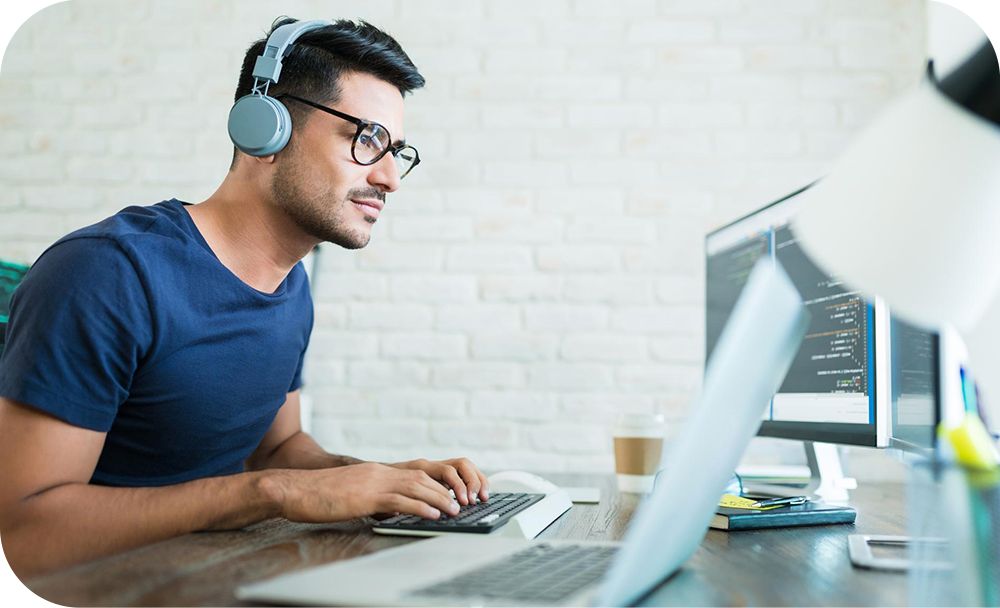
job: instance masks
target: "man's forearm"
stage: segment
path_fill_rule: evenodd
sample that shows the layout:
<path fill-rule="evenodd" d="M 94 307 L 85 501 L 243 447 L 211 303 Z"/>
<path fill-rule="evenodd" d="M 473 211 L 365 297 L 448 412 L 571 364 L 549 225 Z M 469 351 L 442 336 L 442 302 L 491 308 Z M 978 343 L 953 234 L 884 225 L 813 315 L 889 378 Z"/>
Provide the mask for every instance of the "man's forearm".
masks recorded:
<path fill-rule="evenodd" d="M 260 460 L 248 462 L 250 468 L 254 470 L 269 469 L 314 469 L 331 468 L 361 463 L 365 461 L 348 456 L 337 455 L 328 453 L 307 433 L 299 431 L 284 441 L 270 454 Z"/>
<path fill-rule="evenodd" d="M 74 483 L 57 486 L 24 499 L 8 512 L 2 527 L 3 549 L 13 569 L 22 578 L 195 531 L 217 529 L 234 529 L 280 515 L 280 504 L 269 489 L 268 473 L 253 472 L 223 477 L 206 478 L 177 485 L 153 488 L 123 488 Z"/>

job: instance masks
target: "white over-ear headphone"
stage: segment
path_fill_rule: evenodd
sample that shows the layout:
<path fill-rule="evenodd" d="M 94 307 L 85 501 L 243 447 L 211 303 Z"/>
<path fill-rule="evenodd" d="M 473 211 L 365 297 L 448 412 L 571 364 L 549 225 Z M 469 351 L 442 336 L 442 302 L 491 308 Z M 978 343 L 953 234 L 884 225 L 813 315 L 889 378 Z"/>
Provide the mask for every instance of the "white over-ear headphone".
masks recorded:
<path fill-rule="evenodd" d="M 269 84 L 277 82 L 281 71 L 283 58 L 289 53 L 295 40 L 306 32 L 331 25 L 331 21 L 313 20 L 287 24 L 279 27 L 269 36 L 263 52 L 256 60 L 253 72 L 254 82 L 251 93 L 237 100 L 230 111 L 228 122 L 228 131 L 231 139 L 237 148 L 248 155 L 260 157 L 274 154 L 282 150 L 288 142 L 291 134 L 291 119 L 287 108 L 278 100 L 268 95 Z"/>

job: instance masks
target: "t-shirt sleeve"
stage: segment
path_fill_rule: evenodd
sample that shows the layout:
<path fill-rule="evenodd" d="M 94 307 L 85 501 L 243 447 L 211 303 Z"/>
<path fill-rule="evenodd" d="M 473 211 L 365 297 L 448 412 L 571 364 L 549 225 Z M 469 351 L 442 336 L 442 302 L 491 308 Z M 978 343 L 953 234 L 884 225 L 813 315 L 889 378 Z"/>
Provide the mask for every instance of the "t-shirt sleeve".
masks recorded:
<path fill-rule="evenodd" d="M 137 366 L 151 345 L 153 332 L 147 296 L 133 264 L 116 242 L 105 238 L 76 238 L 58 243 L 46 251 L 31 268 L 12 297 L 6 345 L 0 360 L 0 395 L 23 403 L 77 426 L 104 432 L 110 429 L 120 405 L 128 395 Z"/>
<path fill-rule="evenodd" d="M 305 329 L 304 342 L 305 345 L 300 354 L 298 364 L 292 382 L 287 392 L 292 392 L 300 389 L 303 385 L 303 369 L 307 350 L 314 324 L 314 313 L 313 304 L 311 298 L 307 292 L 305 300 L 307 301 L 308 323 Z"/>

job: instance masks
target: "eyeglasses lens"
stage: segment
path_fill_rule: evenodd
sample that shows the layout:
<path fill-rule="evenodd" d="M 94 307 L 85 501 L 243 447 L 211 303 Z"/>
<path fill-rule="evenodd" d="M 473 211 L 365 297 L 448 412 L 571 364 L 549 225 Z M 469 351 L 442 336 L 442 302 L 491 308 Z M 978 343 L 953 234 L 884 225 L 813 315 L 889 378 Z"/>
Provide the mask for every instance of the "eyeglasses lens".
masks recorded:
<path fill-rule="evenodd" d="M 406 176 L 419 161 L 417 151 L 411 146 L 405 146 L 399 149 L 392 150 L 390 138 L 389 132 L 380 125 L 373 123 L 366 126 L 354 141 L 354 154 L 357 161 L 362 164 L 371 164 L 378 161 L 388 152 L 392 151 L 401 178 Z"/>
<path fill-rule="evenodd" d="M 416 151 L 413 147 L 407 146 L 395 152 L 395 160 L 400 178 L 405 177 L 415 165 L 418 157 Z"/>
<path fill-rule="evenodd" d="M 363 164 L 369 164 L 374 162 L 382 156 L 389 147 L 390 143 L 390 135 L 381 125 L 375 124 L 368 124 L 357 137 L 354 150 L 357 161 Z"/>

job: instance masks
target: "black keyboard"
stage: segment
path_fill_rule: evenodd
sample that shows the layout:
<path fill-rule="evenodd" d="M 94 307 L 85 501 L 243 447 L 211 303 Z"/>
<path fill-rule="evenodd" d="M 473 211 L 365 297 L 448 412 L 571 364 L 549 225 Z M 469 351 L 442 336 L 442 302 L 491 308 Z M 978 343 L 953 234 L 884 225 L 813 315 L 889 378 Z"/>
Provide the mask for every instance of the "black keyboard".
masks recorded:
<path fill-rule="evenodd" d="M 477 569 L 462 573 L 453 578 L 415 591 L 420 596 L 469 598 L 474 597 L 503 600 L 516 600 L 542 604 L 553 604 L 565 599 L 589 586 L 598 582 L 609 567 L 618 547 L 602 545 L 554 545 L 541 543 L 495 561 Z"/>
<path fill-rule="evenodd" d="M 400 515 L 378 522 L 375 528 L 422 531 L 488 533 L 506 524 L 510 518 L 544 498 L 545 494 L 509 493 L 491 494 L 488 501 L 461 507 L 459 513 L 454 516 L 442 514 L 439 520 L 431 520 L 411 515 Z"/>

